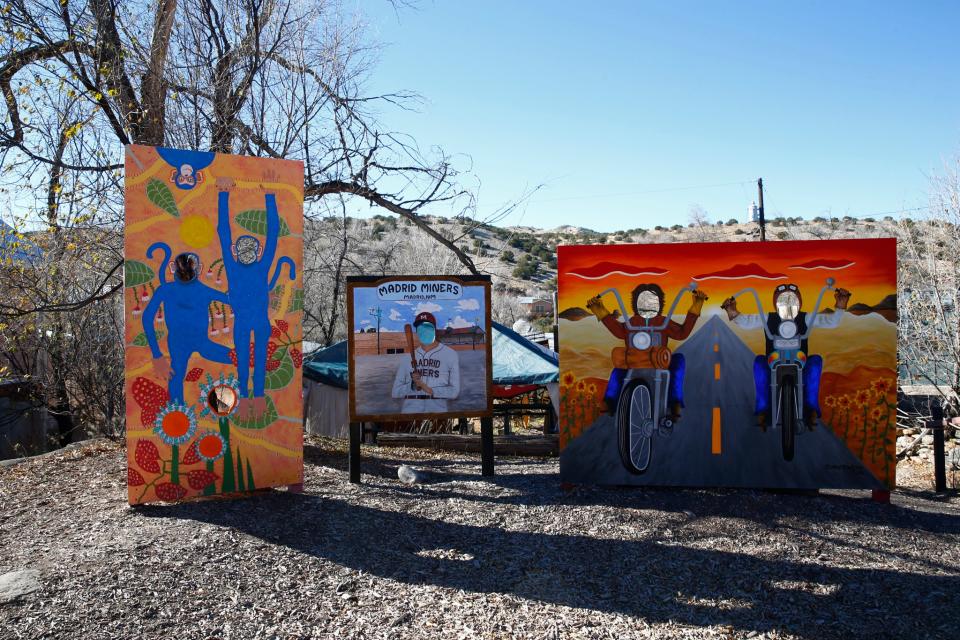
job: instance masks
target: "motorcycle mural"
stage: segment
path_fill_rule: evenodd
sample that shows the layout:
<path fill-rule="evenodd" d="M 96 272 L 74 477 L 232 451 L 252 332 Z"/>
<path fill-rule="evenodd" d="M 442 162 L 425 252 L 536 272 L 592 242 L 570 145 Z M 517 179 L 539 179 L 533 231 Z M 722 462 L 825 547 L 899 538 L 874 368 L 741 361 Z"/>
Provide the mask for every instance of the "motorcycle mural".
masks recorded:
<path fill-rule="evenodd" d="M 605 400 L 617 426 L 620 457 L 625 468 L 633 474 L 643 473 L 650 464 L 654 435 L 669 437 L 675 424 L 680 418 L 683 405 L 683 378 L 685 361 L 682 354 L 672 354 L 668 342 L 670 338 L 683 340 L 691 333 L 707 296 L 692 283 L 678 294 L 666 315 L 662 315 L 664 293 L 656 284 L 639 285 L 633 292 L 635 316 L 629 317 L 620 293 L 614 288 L 607 289 L 587 302 L 588 309 L 604 323 L 612 334 L 624 340 L 624 345 L 615 347 L 611 354 L 614 366 L 605 393 Z M 682 295 L 689 291 L 695 299 L 682 324 L 671 320 Z M 602 296 L 613 294 L 621 316 L 625 319 L 621 324 L 603 305 Z"/>
<path fill-rule="evenodd" d="M 757 242 L 753 243 L 669 243 L 559 246 L 558 251 L 558 302 L 560 361 L 560 474 L 563 481 L 576 484 L 706 486 L 811 489 L 826 488 L 892 488 L 896 470 L 896 241 L 892 239 Z"/>
<path fill-rule="evenodd" d="M 780 285 L 775 288 L 773 301 L 776 311 L 766 315 L 757 289 L 747 288 L 737 292 L 724 301 L 721 307 L 727 313 L 728 319 L 744 329 L 762 328 L 766 337 L 765 353 L 756 357 L 754 364 L 756 417 L 759 425 L 765 432 L 770 423 L 780 434 L 783 459 L 790 462 L 794 457 L 795 439 L 804 424 L 810 431 L 814 429 L 821 414 L 818 400 L 820 375 L 823 365 L 821 356 L 809 354 L 808 342 L 814 327 L 833 328 L 838 326 L 851 294 L 848 290 L 834 288 L 835 279 L 829 277 L 817 298 L 813 313 L 809 317 L 801 309 L 802 301 L 799 288 L 793 284 Z M 740 313 L 737 308 L 736 299 L 745 294 L 753 295 L 759 314 L 749 315 Z M 835 310 L 829 314 L 820 313 L 824 293 L 835 291 Z"/>

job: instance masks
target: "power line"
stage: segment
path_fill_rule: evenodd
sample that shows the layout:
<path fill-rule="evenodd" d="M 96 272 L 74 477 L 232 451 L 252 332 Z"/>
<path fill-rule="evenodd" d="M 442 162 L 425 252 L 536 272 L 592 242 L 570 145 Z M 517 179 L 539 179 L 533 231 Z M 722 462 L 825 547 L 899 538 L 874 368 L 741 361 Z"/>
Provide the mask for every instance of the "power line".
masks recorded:
<path fill-rule="evenodd" d="M 712 184 L 665 188 L 626 192 L 586 195 L 536 200 L 535 201 L 539 203 L 545 203 L 588 199 L 611 198 L 670 192 L 691 190 L 716 188 L 730 186 L 742 185 L 755 182 L 752 180 L 729 182 Z"/>

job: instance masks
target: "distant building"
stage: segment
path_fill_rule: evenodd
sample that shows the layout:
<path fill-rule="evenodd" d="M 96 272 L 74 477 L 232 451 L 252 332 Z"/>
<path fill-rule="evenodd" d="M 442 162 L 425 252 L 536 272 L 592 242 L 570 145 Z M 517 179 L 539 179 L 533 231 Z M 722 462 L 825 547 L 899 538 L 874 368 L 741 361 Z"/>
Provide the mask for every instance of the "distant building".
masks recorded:
<path fill-rule="evenodd" d="M 390 355 L 408 353 L 408 348 L 405 333 L 401 331 L 381 331 L 378 336 L 375 330 L 371 332 L 362 332 L 354 334 L 354 347 L 355 355 L 378 355 L 378 344 L 380 355 Z M 485 342 L 485 333 L 482 327 L 471 326 L 463 328 L 443 328 L 437 330 L 437 340 L 457 350 L 465 350 L 482 349 Z M 415 347 L 420 345 L 415 333 L 414 340 Z"/>
<path fill-rule="evenodd" d="M 759 208 L 754 201 L 749 208 L 749 220 L 752 222 L 759 222 Z"/>
<path fill-rule="evenodd" d="M 546 298 L 529 296 L 522 296 L 517 299 L 520 306 L 525 315 L 530 318 L 548 316 L 552 315 L 554 310 L 552 301 Z"/>

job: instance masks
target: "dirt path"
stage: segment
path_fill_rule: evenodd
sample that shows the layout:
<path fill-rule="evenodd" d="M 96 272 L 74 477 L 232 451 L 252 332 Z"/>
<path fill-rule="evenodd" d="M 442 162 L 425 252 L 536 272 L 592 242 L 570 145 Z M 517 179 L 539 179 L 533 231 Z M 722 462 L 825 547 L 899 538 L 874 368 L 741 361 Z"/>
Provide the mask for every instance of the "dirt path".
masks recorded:
<path fill-rule="evenodd" d="M 653 489 L 559 489 L 556 461 L 500 460 L 494 482 L 481 481 L 477 457 L 396 449 L 366 449 L 365 486 L 347 484 L 342 443 L 311 439 L 307 451 L 306 494 L 268 493 L 240 500 L 128 509 L 125 499 L 121 448 L 106 442 L 0 470 L 0 574 L 16 570 L 39 570 L 41 590 L 0 606 L 0 637 L 447 638 L 872 637 L 956 637 L 960 583 L 960 498 L 939 501 L 919 488 L 898 491 L 889 507 L 872 503 L 867 492 L 828 492 L 815 497 L 762 492 Z M 432 472 L 435 482 L 407 488 L 396 480 L 396 466 L 409 461 Z"/>

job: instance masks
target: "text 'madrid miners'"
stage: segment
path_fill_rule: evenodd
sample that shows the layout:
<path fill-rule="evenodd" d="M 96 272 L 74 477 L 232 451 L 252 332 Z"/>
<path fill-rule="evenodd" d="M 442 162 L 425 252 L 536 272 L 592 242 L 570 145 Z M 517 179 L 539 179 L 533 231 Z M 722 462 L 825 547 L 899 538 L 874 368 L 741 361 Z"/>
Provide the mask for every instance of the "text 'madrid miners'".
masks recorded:
<path fill-rule="evenodd" d="M 457 398 L 460 393 L 460 368 L 458 352 L 437 340 L 436 319 L 430 312 L 421 312 L 416 316 L 413 325 L 420 343 L 415 350 L 416 370 L 408 359 L 404 359 L 397 370 L 392 391 L 393 398 L 404 398 L 401 410 L 403 414 L 436 413 L 444 413 L 448 411 L 448 401 Z"/>

